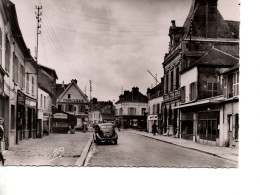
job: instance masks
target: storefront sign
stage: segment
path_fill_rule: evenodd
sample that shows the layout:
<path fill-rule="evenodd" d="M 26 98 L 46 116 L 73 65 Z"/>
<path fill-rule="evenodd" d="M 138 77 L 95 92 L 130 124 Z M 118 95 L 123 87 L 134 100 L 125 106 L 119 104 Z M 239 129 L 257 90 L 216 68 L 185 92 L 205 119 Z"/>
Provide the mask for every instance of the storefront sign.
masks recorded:
<path fill-rule="evenodd" d="M 35 107 L 36 107 L 36 101 L 33 101 L 27 98 L 26 98 L 25 102 L 26 106 Z"/>
<path fill-rule="evenodd" d="M 45 117 L 49 117 L 49 113 L 43 113 L 44 118 Z"/>
<path fill-rule="evenodd" d="M 84 103 L 84 100 L 80 99 L 63 99 L 64 102 L 68 102 L 79 103 Z"/>
<path fill-rule="evenodd" d="M 158 116 L 156 115 L 150 115 L 149 117 L 148 115 L 148 120 L 158 120 Z"/>
<path fill-rule="evenodd" d="M 53 118 L 66 119 L 67 119 L 68 115 L 67 117 L 67 114 L 61 113 L 55 113 L 53 116 Z"/>

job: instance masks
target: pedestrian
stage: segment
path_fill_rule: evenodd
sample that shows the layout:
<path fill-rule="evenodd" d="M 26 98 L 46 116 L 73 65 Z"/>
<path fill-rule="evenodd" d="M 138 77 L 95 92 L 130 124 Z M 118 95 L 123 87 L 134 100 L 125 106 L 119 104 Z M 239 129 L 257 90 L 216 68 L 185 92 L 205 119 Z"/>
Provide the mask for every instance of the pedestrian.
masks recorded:
<path fill-rule="evenodd" d="M 118 132 L 119 130 L 120 132 L 120 128 L 121 124 L 120 121 L 117 121 Z"/>
<path fill-rule="evenodd" d="M 155 136 L 157 132 L 157 128 L 156 121 L 154 121 L 154 124 L 152 126 L 152 132 L 154 136 Z"/>
<path fill-rule="evenodd" d="M 2 142 L 4 138 L 4 131 L 3 124 L 4 120 L 1 116 L 0 118 L 0 142 Z M 0 160 L 2 161 L 2 165 L 4 165 L 4 162 L 5 160 L 2 153 L 1 146 L 0 149 Z"/>

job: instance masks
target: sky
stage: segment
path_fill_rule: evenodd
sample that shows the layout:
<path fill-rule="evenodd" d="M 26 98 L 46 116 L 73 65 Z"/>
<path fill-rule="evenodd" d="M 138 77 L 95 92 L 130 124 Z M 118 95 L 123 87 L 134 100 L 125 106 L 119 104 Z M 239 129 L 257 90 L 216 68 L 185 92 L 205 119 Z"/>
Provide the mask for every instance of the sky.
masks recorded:
<path fill-rule="evenodd" d="M 92 90 L 91 97 L 95 97 L 103 101 L 117 101 L 119 96 L 123 90 L 130 90 L 135 86 L 139 87 L 140 91 L 145 95 L 148 88 L 155 86 L 155 79 L 147 72 L 149 71 L 160 80 L 163 75 L 163 69 L 162 64 L 165 54 L 168 50 L 168 41 L 169 43 L 168 31 L 171 24 L 171 20 L 176 20 L 177 26 L 182 26 L 188 14 L 191 4 L 191 0 L 75 0 L 12 0 L 16 7 L 20 27 L 25 41 L 33 56 L 35 56 L 36 34 L 36 30 L 35 5 L 42 5 L 42 12 L 41 33 L 39 37 L 39 53 L 38 62 L 43 65 L 55 69 L 59 78 L 57 83 L 68 83 L 73 79 L 77 79 L 79 87 L 90 97 L 90 87 L 89 80 L 92 80 Z M 219 0 L 218 8 L 225 20 L 240 20 L 239 4 L 239 0 Z"/>

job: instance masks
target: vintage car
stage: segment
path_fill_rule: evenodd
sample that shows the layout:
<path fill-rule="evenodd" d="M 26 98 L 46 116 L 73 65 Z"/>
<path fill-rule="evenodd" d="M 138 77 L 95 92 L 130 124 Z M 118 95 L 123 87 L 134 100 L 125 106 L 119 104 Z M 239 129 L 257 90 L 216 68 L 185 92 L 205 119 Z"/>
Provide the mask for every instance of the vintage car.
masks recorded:
<path fill-rule="evenodd" d="M 115 145 L 116 143 L 117 145 L 118 137 L 118 136 L 115 130 L 115 128 L 114 124 L 110 123 L 102 123 L 95 126 L 95 132 L 93 136 L 94 142 L 94 143 L 99 144 L 102 142 L 109 142 L 113 141 Z"/>

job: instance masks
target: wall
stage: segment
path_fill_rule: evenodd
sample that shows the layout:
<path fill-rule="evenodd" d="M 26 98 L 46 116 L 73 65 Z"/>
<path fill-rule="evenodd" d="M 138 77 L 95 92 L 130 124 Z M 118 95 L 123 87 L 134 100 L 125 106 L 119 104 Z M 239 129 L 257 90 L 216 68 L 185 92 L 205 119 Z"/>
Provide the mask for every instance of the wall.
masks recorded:
<path fill-rule="evenodd" d="M 123 102 L 122 105 L 123 111 L 123 115 L 128 115 L 128 108 L 132 107 L 136 108 L 136 115 L 140 115 L 139 116 L 143 115 L 142 112 L 142 108 L 146 108 L 146 113 L 148 109 L 148 104 L 146 103 L 140 103 L 132 102 L 134 103 L 127 102 Z M 116 107 L 118 109 L 122 108 L 121 107 L 121 103 L 119 104 L 117 104 Z"/>
<path fill-rule="evenodd" d="M 188 102 L 189 100 L 189 93 L 190 84 L 197 81 L 198 77 L 198 71 L 197 67 L 195 67 L 181 75 L 181 87 L 185 86 L 186 87 L 185 92 L 185 102 Z"/>

